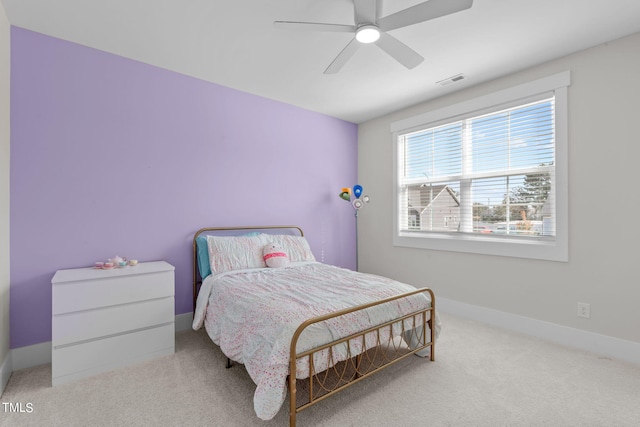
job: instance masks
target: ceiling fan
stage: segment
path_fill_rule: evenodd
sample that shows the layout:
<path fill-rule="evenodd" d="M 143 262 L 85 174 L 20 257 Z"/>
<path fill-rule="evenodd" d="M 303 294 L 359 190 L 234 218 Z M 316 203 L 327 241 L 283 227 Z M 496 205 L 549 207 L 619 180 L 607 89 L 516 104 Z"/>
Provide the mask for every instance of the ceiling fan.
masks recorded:
<path fill-rule="evenodd" d="M 328 74 L 337 73 L 355 53 L 362 44 L 374 43 L 384 51 L 408 69 L 412 69 L 424 61 L 422 56 L 406 45 L 387 33 L 388 31 L 412 25 L 468 9 L 472 6 L 474 0 L 429 0 L 384 17 L 379 17 L 378 0 L 354 0 L 354 25 L 306 22 L 284 21 L 275 21 L 274 25 L 280 28 L 317 31 L 354 33 L 356 35 L 339 54 L 323 73 Z"/>

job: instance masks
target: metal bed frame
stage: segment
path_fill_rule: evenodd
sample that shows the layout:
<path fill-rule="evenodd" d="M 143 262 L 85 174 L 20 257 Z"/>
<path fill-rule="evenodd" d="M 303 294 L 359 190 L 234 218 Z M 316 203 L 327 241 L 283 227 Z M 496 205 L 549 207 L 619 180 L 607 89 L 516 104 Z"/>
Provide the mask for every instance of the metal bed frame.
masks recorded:
<path fill-rule="evenodd" d="M 402 360 L 411 355 L 429 347 L 431 361 L 435 361 L 435 335 L 433 318 L 435 317 L 435 295 L 430 288 L 421 288 L 416 290 L 373 302 L 349 308 L 309 319 L 301 324 L 295 332 L 291 340 L 288 385 L 290 405 L 289 412 L 290 426 L 295 427 L 297 414 L 303 410 L 372 375 L 377 372 Z M 427 292 L 432 300 L 430 306 L 402 317 L 334 341 L 302 353 L 297 353 L 297 343 L 300 336 L 307 327 L 314 324 L 414 295 Z M 221 232 L 296 230 L 301 236 L 305 235 L 299 226 L 240 226 L 238 227 L 214 227 L 202 228 L 195 233 L 193 240 L 193 286 L 194 308 L 201 281 L 198 270 L 196 238 L 200 235 Z M 308 378 L 301 380 L 296 378 L 297 361 L 308 357 Z M 419 345 L 412 349 L 408 348 L 395 338 L 407 334 Z M 316 371 L 313 361 L 326 356 L 328 369 L 320 372 Z M 337 346 L 347 353 L 347 360 L 338 363 L 334 358 Z M 297 386 L 301 381 L 308 389 L 305 397 L 298 395 Z M 362 352 L 352 347 L 358 340 L 362 345 Z M 420 325 L 428 325 L 430 334 L 425 333 L 425 328 Z M 231 367 L 231 360 L 227 357 L 227 368 Z"/>

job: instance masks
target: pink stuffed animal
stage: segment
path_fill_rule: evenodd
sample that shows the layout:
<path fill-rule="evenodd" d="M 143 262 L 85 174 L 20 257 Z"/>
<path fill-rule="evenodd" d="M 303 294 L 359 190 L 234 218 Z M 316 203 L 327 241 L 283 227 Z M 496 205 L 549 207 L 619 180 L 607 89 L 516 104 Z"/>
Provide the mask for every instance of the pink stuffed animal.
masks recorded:
<path fill-rule="evenodd" d="M 284 267 L 289 264 L 289 260 L 288 256 L 284 251 L 281 245 L 272 242 L 266 245 L 263 249 L 263 258 L 269 268 L 275 268 Z"/>

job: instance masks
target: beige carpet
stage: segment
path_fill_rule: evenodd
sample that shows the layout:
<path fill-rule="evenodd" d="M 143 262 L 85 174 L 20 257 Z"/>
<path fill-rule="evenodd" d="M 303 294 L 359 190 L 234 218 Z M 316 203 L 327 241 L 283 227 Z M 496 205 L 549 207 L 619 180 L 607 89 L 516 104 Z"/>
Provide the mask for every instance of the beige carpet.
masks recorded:
<path fill-rule="evenodd" d="M 563 347 L 449 315 L 443 314 L 443 329 L 436 351 L 436 362 L 412 357 L 322 402 L 298 415 L 298 426 L 640 426 L 640 367 Z M 266 422 L 259 420 L 253 411 L 252 398 L 255 386 L 242 366 L 225 369 L 225 358 L 202 331 L 177 334 L 177 353 L 153 361 L 52 388 L 50 364 L 13 373 L 1 402 L 31 404 L 32 413 L 6 413 L 0 405 L 0 426 L 288 426 L 287 402 L 275 419 Z"/>

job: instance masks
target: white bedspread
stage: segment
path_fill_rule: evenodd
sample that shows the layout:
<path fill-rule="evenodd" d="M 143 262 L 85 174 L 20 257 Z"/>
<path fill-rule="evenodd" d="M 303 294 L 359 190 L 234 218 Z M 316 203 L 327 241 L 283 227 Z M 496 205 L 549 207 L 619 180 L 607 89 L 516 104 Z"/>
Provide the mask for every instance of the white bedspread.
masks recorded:
<path fill-rule="evenodd" d="M 264 268 L 227 272 L 206 278 L 199 293 L 192 327 L 197 330 L 204 324 L 210 337 L 230 359 L 242 363 L 257 386 L 254 398 L 254 408 L 258 417 L 265 420 L 273 418 L 282 406 L 287 394 L 286 379 L 289 372 L 289 347 L 292 336 L 301 323 L 313 317 L 415 290 L 414 287 L 380 276 L 370 275 L 315 262 L 304 262 L 277 269 Z M 298 342 L 297 351 L 304 351 L 422 309 L 430 304 L 428 294 L 419 294 L 355 313 L 313 325 L 302 334 Z M 297 378 L 308 377 L 308 358 L 297 361 Z M 328 368 L 326 357 L 320 357 L 313 362 L 318 371 Z M 337 352 L 334 362 L 346 359 L 348 355 Z M 440 328 L 440 322 L 436 313 L 436 335 Z"/>

